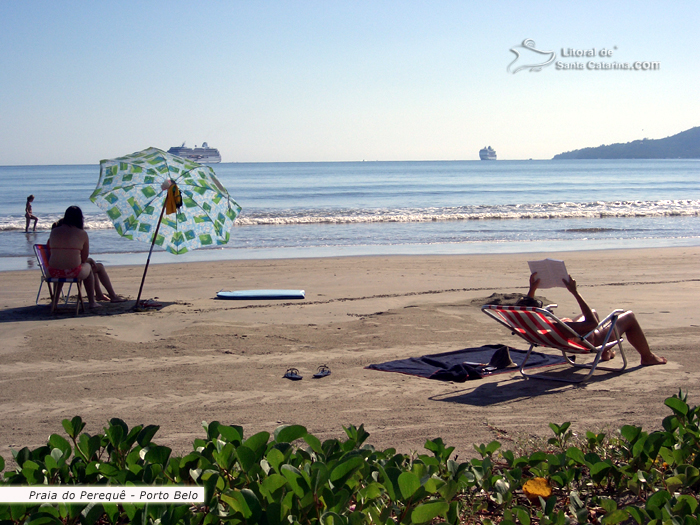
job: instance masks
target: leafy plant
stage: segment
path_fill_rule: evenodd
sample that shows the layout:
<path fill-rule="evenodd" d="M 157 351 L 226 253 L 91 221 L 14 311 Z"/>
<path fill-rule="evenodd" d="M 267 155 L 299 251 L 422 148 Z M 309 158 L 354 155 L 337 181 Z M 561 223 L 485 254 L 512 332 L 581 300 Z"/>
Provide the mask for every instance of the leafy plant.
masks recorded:
<path fill-rule="evenodd" d="M 438 438 L 425 442 L 426 454 L 404 455 L 391 448 L 379 452 L 367 443 L 369 435 L 362 425 L 344 428 L 346 439 L 319 440 L 300 425 L 286 425 L 246 437 L 241 426 L 203 422 L 204 438 L 194 439 L 192 451 L 182 457 L 173 456 L 170 448 L 158 445 L 153 440 L 159 429 L 153 425 L 129 427 L 120 419 L 111 419 L 100 434 L 89 435 L 80 416 L 61 422 L 67 438 L 53 433 L 45 445 L 32 450 L 26 447 L 12 453 L 16 467 L 5 472 L 1 485 L 109 485 L 198 486 L 206 488 L 204 505 L 95 504 L 0 504 L 1 523 L 113 524 L 132 523 L 160 525 L 259 524 L 272 525 L 302 523 L 327 525 L 461 523 L 541 524 L 594 523 L 699 523 L 697 490 L 700 485 L 700 409 L 687 406 L 687 395 L 682 392 L 664 401 L 672 413 L 662 421 L 663 430 L 649 433 L 630 425 L 622 426 L 616 439 L 587 431 L 580 447 L 576 445 L 570 423 L 549 424 L 555 436 L 547 441 L 548 448 L 517 455 L 496 441 L 474 446 L 479 457 L 460 463 L 452 456 L 454 449 Z M 5 469 L 5 460 L 0 456 L 0 471 Z"/>

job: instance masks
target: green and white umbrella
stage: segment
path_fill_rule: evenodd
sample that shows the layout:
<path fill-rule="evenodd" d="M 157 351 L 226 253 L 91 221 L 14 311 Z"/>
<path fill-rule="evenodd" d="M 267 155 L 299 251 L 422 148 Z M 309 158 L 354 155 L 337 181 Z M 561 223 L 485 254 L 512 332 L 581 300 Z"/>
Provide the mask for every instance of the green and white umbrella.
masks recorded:
<path fill-rule="evenodd" d="M 211 167 L 169 154 L 157 148 L 148 149 L 118 158 L 100 161 L 100 178 L 90 200 L 106 212 L 120 235 L 127 238 L 152 243 L 144 273 L 144 280 L 154 244 L 173 254 L 181 254 L 200 247 L 222 245 L 229 242 L 231 228 L 241 209 L 217 178 Z M 168 191 L 176 197 L 178 189 L 182 204 L 171 214 L 165 214 Z M 141 294 L 140 289 L 137 304 Z"/>

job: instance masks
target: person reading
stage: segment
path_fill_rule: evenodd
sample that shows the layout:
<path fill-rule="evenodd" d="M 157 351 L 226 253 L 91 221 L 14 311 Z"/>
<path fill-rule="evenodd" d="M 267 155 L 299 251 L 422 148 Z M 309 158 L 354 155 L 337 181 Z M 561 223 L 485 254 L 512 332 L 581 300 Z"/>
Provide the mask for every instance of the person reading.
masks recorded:
<path fill-rule="evenodd" d="M 642 329 L 632 311 L 627 311 L 619 315 L 616 327 L 619 336 L 625 335 L 629 343 L 641 355 L 641 365 L 645 366 L 666 364 L 668 359 L 656 355 L 651 351 Z M 576 319 L 562 319 L 567 325 L 580 335 L 584 335 L 595 329 L 599 321 L 597 313 L 591 309 L 578 291 L 576 282 L 569 274 L 568 279 L 561 279 L 565 287 L 573 295 L 581 309 L 582 315 Z M 532 306 L 541 307 L 542 303 L 534 297 L 540 281 L 537 277 L 537 271 L 530 275 L 528 295 L 518 301 L 517 306 Z M 602 344 L 605 335 L 600 328 L 587 335 L 587 339 L 594 345 Z M 615 350 L 609 349 L 602 354 L 601 359 L 605 361 L 615 357 Z"/>

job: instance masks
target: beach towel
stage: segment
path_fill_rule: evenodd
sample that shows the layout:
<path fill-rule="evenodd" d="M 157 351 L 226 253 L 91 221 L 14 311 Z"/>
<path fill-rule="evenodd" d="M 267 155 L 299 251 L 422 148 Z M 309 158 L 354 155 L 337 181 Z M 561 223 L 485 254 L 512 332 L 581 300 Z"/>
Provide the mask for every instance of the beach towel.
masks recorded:
<path fill-rule="evenodd" d="M 526 356 L 527 351 L 514 349 L 505 345 L 486 345 L 481 347 L 469 348 L 448 352 L 386 362 L 379 364 L 370 364 L 365 368 L 375 370 L 402 373 L 432 379 L 446 381 L 463 382 L 505 372 L 516 372 Z M 536 368 L 561 364 L 565 362 L 564 356 L 550 355 L 538 352 L 532 352 L 526 368 Z"/>

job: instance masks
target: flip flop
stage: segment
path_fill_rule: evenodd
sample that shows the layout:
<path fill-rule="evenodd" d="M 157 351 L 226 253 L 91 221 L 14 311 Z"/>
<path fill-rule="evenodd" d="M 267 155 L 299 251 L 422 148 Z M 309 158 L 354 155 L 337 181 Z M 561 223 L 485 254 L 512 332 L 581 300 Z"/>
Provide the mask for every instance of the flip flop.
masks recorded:
<path fill-rule="evenodd" d="M 289 368 L 283 376 L 283 378 L 286 378 L 295 381 L 301 380 L 304 377 L 299 374 L 299 373 L 298 369 L 294 368 Z"/>
<path fill-rule="evenodd" d="M 327 365 L 320 365 L 318 368 L 317 372 L 311 377 L 316 378 L 320 378 L 325 377 L 331 374 L 331 372 Z"/>
<path fill-rule="evenodd" d="M 140 302 L 138 306 L 141 308 L 161 308 L 162 304 L 157 302 L 152 299 L 147 299 L 149 300 L 144 300 Z"/>

